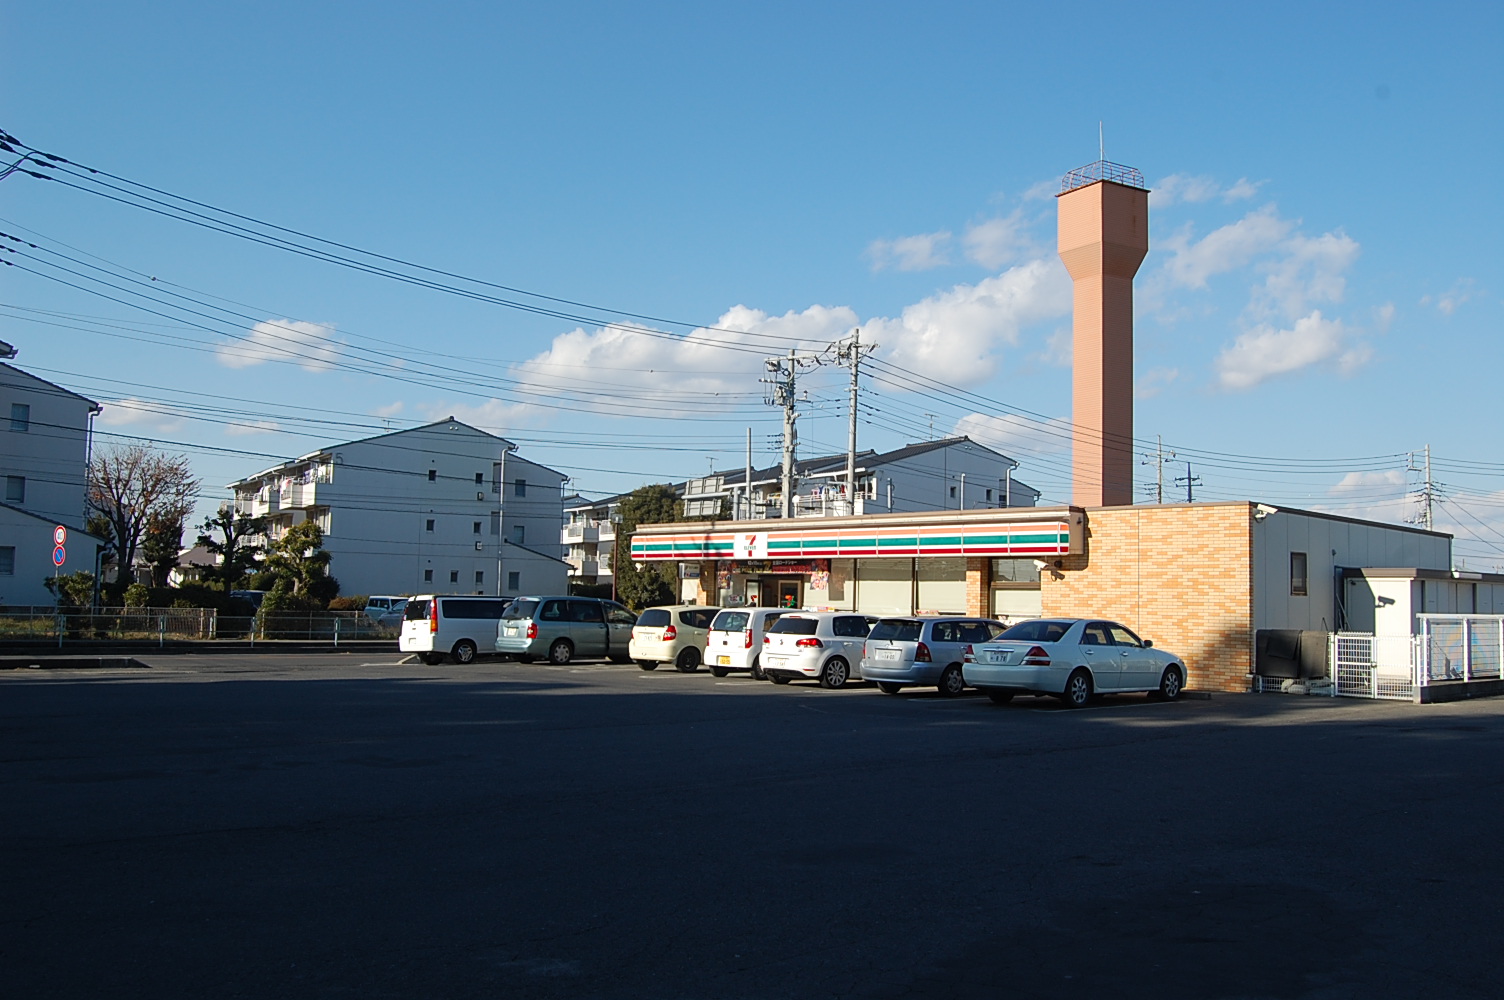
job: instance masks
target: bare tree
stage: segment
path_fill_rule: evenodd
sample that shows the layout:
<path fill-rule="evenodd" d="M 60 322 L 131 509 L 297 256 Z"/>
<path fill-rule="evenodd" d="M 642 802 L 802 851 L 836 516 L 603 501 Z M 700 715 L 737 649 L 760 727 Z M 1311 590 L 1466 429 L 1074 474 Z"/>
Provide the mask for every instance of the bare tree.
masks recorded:
<path fill-rule="evenodd" d="M 191 509 L 201 483 L 193 476 L 186 457 L 164 455 L 145 445 L 133 444 L 102 449 L 96 453 L 90 465 L 88 502 L 90 507 L 109 522 L 116 543 L 119 569 L 118 582 L 134 582 L 133 563 L 146 523 L 152 516 L 181 524 Z"/>

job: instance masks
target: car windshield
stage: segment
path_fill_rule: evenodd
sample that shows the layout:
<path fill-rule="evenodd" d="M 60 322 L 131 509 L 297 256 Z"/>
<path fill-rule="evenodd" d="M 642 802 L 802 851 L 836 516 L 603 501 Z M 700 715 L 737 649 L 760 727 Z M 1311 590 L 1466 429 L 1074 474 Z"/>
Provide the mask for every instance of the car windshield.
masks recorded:
<path fill-rule="evenodd" d="M 819 624 L 818 619 L 789 616 L 782 616 L 769 627 L 769 633 L 782 634 L 811 635 L 815 634 Z"/>
<path fill-rule="evenodd" d="M 876 622 L 867 638 L 875 640 L 916 641 L 920 638 L 923 623 L 913 620 L 886 619 Z"/>
<path fill-rule="evenodd" d="M 637 621 L 637 626 L 652 627 L 661 627 L 671 624 L 671 617 L 669 611 L 662 609 L 649 609 L 642 612 Z"/>
<path fill-rule="evenodd" d="M 414 600 L 408 602 L 406 606 L 404 618 L 409 621 L 415 621 L 427 619 L 429 616 L 429 600 Z"/>
<path fill-rule="evenodd" d="M 507 606 L 501 617 L 505 620 L 531 619 L 538 606 L 539 601 L 535 599 L 517 599 Z"/>
<path fill-rule="evenodd" d="M 714 631 L 741 631 L 747 628 L 751 613 L 744 611 L 722 611 L 715 618 L 709 627 Z"/>
<path fill-rule="evenodd" d="M 1005 631 L 997 638 L 1001 640 L 1011 640 L 1035 642 L 1056 642 L 1062 639 L 1073 623 L 1068 621 L 1040 620 L 1031 620 L 1016 624 Z"/>

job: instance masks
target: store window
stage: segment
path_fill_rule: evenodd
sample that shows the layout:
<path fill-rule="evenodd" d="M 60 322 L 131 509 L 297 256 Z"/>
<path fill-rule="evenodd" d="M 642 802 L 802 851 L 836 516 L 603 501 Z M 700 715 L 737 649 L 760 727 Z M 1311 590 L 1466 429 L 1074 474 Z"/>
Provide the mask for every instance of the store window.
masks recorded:
<path fill-rule="evenodd" d="M 1290 592 L 1292 596 L 1308 596 L 1308 564 L 1307 553 L 1301 552 L 1292 552 L 1290 560 Z"/>

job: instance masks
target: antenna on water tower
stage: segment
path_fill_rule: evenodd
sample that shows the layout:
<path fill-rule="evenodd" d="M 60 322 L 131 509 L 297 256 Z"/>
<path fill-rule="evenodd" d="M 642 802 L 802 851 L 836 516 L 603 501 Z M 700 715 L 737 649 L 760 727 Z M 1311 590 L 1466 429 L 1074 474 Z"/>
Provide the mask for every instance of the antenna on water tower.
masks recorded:
<path fill-rule="evenodd" d="M 1105 161 L 1105 148 L 1103 128 L 1103 124 L 1101 120 L 1099 120 L 1099 161 Z"/>

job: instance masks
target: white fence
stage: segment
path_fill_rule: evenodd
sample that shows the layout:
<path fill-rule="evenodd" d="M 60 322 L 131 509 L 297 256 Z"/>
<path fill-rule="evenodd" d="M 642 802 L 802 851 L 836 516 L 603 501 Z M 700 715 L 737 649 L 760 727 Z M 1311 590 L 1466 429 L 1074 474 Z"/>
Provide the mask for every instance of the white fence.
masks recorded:
<path fill-rule="evenodd" d="M 1334 633 L 1329 638 L 1330 695 L 1379 699 L 1414 700 L 1417 689 L 1437 684 L 1504 679 L 1504 615 L 1419 615 L 1419 635 L 1384 636 L 1367 633 Z"/>

